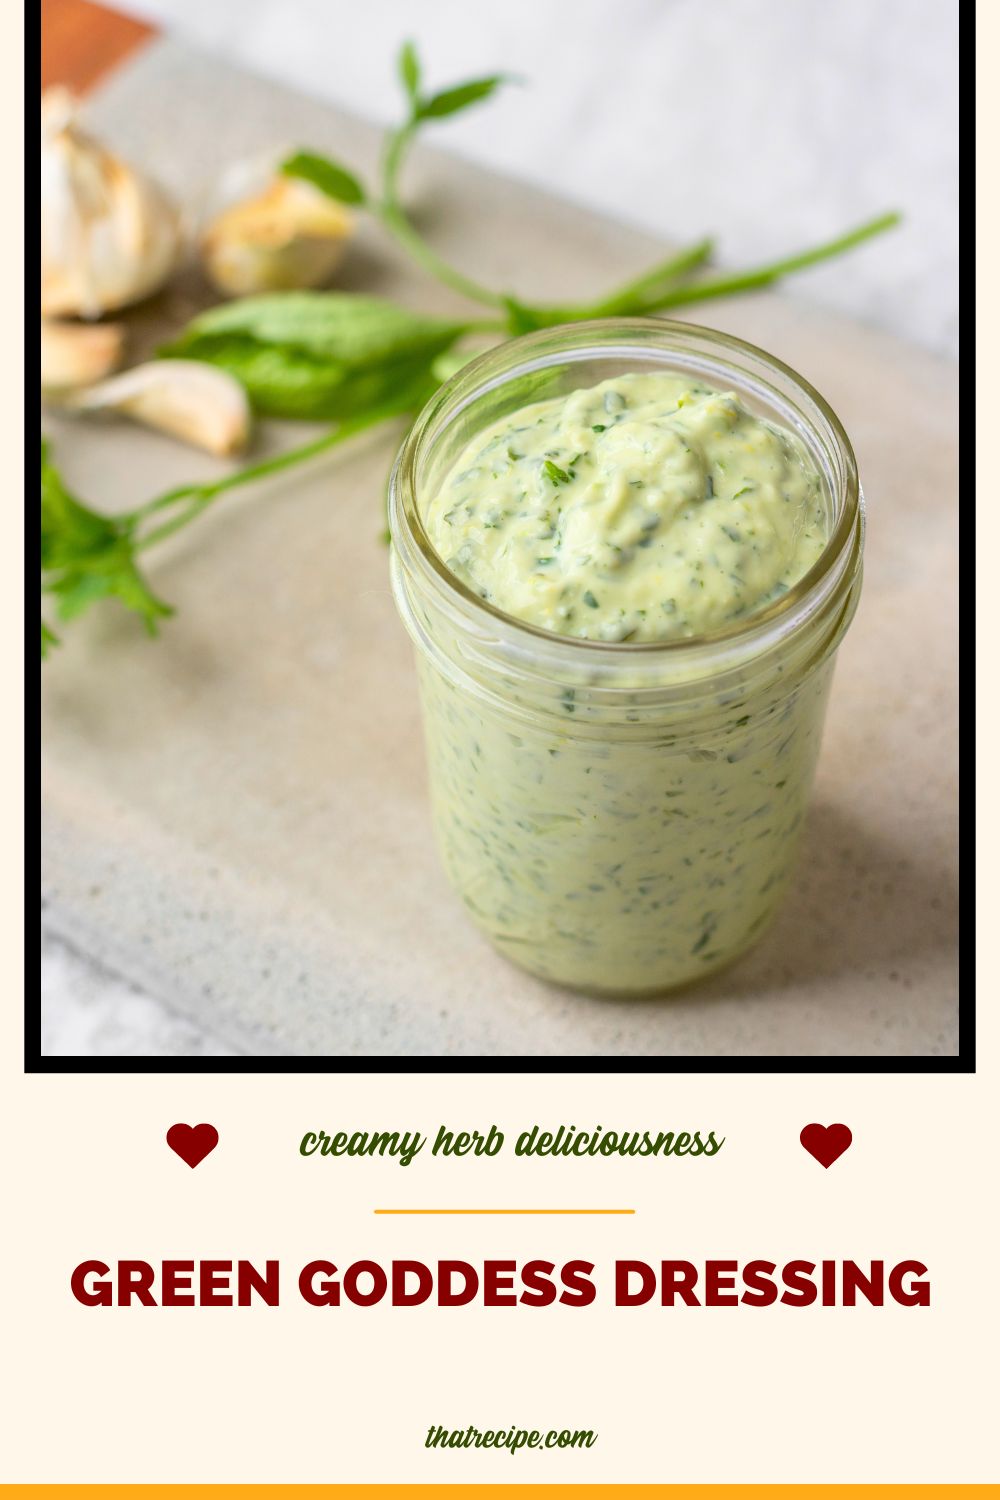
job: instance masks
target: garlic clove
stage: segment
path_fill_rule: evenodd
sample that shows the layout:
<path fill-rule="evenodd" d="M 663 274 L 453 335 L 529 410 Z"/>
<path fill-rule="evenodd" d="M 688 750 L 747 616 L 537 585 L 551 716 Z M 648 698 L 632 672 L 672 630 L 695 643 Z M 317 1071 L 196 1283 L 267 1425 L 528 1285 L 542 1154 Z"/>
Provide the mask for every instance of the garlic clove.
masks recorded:
<path fill-rule="evenodd" d="M 91 384 L 111 374 L 121 364 L 125 342 L 125 330 L 121 324 L 75 324 L 41 320 L 41 386 L 43 391 L 55 391 Z"/>
<path fill-rule="evenodd" d="M 41 309 L 44 317 L 94 317 L 138 301 L 158 290 L 176 267 L 181 251 L 181 228 L 179 214 L 160 188 L 79 129 L 75 121 L 76 101 L 66 89 L 48 89 L 42 96 L 41 190 Z"/>
<path fill-rule="evenodd" d="M 107 411 L 123 414 L 217 455 L 226 456 L 241 450 L 247 443 L 251 425 L 250 405 L 244 387 L 224 370 L 196 361 L 165 359 L 144 364 L 66 397 L 62 409 L 85 414 Z"/>
<path fill-rule="evenodd" d="M 349 210 L 304 180 L 275 176 L 259 193 L 238 200 L 219 212 L 208 224 L 201 236 L 200 249 L 205 270 L 217 289 L 228 295 L 247 295 L 265 291 L 310 288 L 326 282 L 341 258 L 355 220 Z"/>

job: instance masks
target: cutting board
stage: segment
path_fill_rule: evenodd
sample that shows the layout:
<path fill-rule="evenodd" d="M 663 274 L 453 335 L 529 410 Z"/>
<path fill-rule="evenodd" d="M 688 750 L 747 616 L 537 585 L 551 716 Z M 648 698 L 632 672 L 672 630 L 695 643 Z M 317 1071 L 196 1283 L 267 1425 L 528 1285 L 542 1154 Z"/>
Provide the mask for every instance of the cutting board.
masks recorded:
<path fill-rule="evenodd" d="M 43 673 L 43 889 L 45 926 L 248 1053 L 282 1056 L 588 1057 L 919 1056 L 956 1054 L 957 370 L 905 344 L 809 306 L 806 278 L 792 292 L 721 301 L 693 311 L 716 326 L 761 344 L 803 372 L 839 410 L 857 449 L 869 509 L 866 590 L 838 667 L 815 795 L 793 891 L 765 941 L 734 968 L 684 995 L 634 1003 L 578 997 L 514 970 L 470 926 L 435 861 L 410 644 L 393 611 L 381 534 L 385 478 L 400 429 L 364 437 L 308 469 L 233 496 L 150 558 L 153 584 L 179 611 L 155 643 L 112 605 L 74 624 Z M 156 42 L 114 76 L 87 106 L 93 128 L 191 202 L 231 160 L 280 144 L 308 144 L 369 170 L 377 158 L 378 134 L 368 125 L 169 41 Z M 637 232 L 436 151 L 418 150 L 406 186 L 422 227 L 447 255 L 485 281 L 544 301 L 578 298 L 639 270 L 663 248 Z M 174 484 L 223 472 L 225 465 L 129 425 L 88 426 L 45 419 L 67 482 L 95 505 L 125 508 Z M 444 313 L 462 305 L 422 275 L 372 226 L 362 228 L 339 283 Z M 193 273 L 131 317 L 135 349 L 153 345 L 205 301 Z M 260 437 L 260 453 L 301 440 L 305 430 L 271 427 Z"/>

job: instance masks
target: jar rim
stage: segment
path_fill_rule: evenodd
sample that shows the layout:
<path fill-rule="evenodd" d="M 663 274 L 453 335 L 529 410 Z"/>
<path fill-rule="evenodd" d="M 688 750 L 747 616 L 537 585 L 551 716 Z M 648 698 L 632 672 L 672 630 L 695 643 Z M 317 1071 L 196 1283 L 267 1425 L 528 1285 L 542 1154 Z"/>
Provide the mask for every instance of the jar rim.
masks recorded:
<path fill-rule="evenodd" d="M 605 662 L 654 658 L 676 662 L 731 648 L 766 645 L 768 638 L 785 634 L 813 612 L 843 572 L 855 539 L 860 544 L 863 527 L 863 502 L 854 450 L 839 418 L 827 401 L 798 371 L 759 346 L 703 324 L 649 317 L 621 317 L 552 326 L 510 339 L 471 359 L 437 390 L 418 415 L 400 447 L 389 481 L 390 529 L 395 550 L 403 536 L 413 544 L 408 555 L 462 613 L 477 621 L 488 620 L 515 640 L 573 653 L 578 661 L 586 653 Z M 701 342 L 710 365 L 712 346 L 748 358 L 782 378 L 821 415 L 842 466 L 841 499 L 831 532 L 816 562 L 783 595 L 734 624 L 693 636 L 640 642 L 596 640 L 558 633 L 514 616 L 477 595 L 448 566 L 427 535 L 417 498 L 417 468 L 443 417 L 457 415 L 479 397 L 526 372 L 558 363 L 562 359 L 582 360 L 589 354 L 640 354 L 652 347 L 669 357 L 671 337 L 680 344 Z M 630 350 L 627 343 L 630 334 L 636 341 Z M 510 363 L 515 352 L 525 356 Z"/>

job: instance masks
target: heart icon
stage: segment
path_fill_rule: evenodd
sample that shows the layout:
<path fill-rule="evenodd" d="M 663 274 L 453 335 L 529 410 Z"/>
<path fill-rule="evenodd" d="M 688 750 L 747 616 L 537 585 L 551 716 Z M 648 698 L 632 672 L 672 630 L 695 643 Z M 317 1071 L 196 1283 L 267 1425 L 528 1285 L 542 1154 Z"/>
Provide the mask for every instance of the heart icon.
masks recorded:
<path fill-rule="evenodd" d="M 829 1168 L 852 1144 L 852 1131 L 845 1125 L 837 1122 L 826 1127 L 818 1123 L 812 1123 L 804 1127 L 800 1134 L 801 1145 L 825 1168 Z"/>
<path fill-rule="evenodd" d="M 166 1142 L 176 1154 L 193 1169 L 218 1145 L 219 1135 L 217 1130 L 212 1124 L 202 1123 L 193 1126 L 185 1123 L 175 1123 L 166 1133 Z"/>

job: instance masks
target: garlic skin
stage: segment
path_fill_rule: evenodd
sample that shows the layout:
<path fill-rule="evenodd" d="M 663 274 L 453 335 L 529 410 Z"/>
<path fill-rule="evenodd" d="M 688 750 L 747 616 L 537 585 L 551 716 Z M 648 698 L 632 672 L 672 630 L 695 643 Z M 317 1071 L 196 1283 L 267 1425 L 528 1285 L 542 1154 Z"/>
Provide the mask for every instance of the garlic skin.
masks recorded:
<path fill-rule="evenodd" d="M 79 317 L 93 319 L 108 311 L 128 306 L 158 291 L 176 267 L 181 249 L 180 215 L 162 190 L 79 129 L 75 123 L 76 99 L 65 89 L 57 86 L 42 94 L 41 189 L 41 309 L 43 317 Z"/>
<path fill-rule="evenodd" d="M 198 247 L 206 273 L 217 290 L 232 297 L 269 291 L 313 288 L 326 282 L 341 259 L 355 221 L 349 210 L 308 182 L 273 172 L 255 187 L 225 194 L 231 200 L 203 226 Z M 253 177 L 253 165 L 230 169 L 230 184 Z"/>
<path fill-rule="evenodd" d="M 63 323 L 41 320 L 41 387 L 43 392 L 53 392 L 91 384 L 106 377 L 119 367 L 123 359 L 125 344 L 125 330 L 122 325 L 109 323 L 95 324 Z"/>
<path fill-rule="evenodd" d="M 245 448 L 251 429 L 250 405 L 244 387 L 225 371 L 198 361 L 166 359 L 143 364 L 63 398 L 60 409 L 81 414 L 108 412 L 123 414 L 218 456 L 228 456 Z"/>

